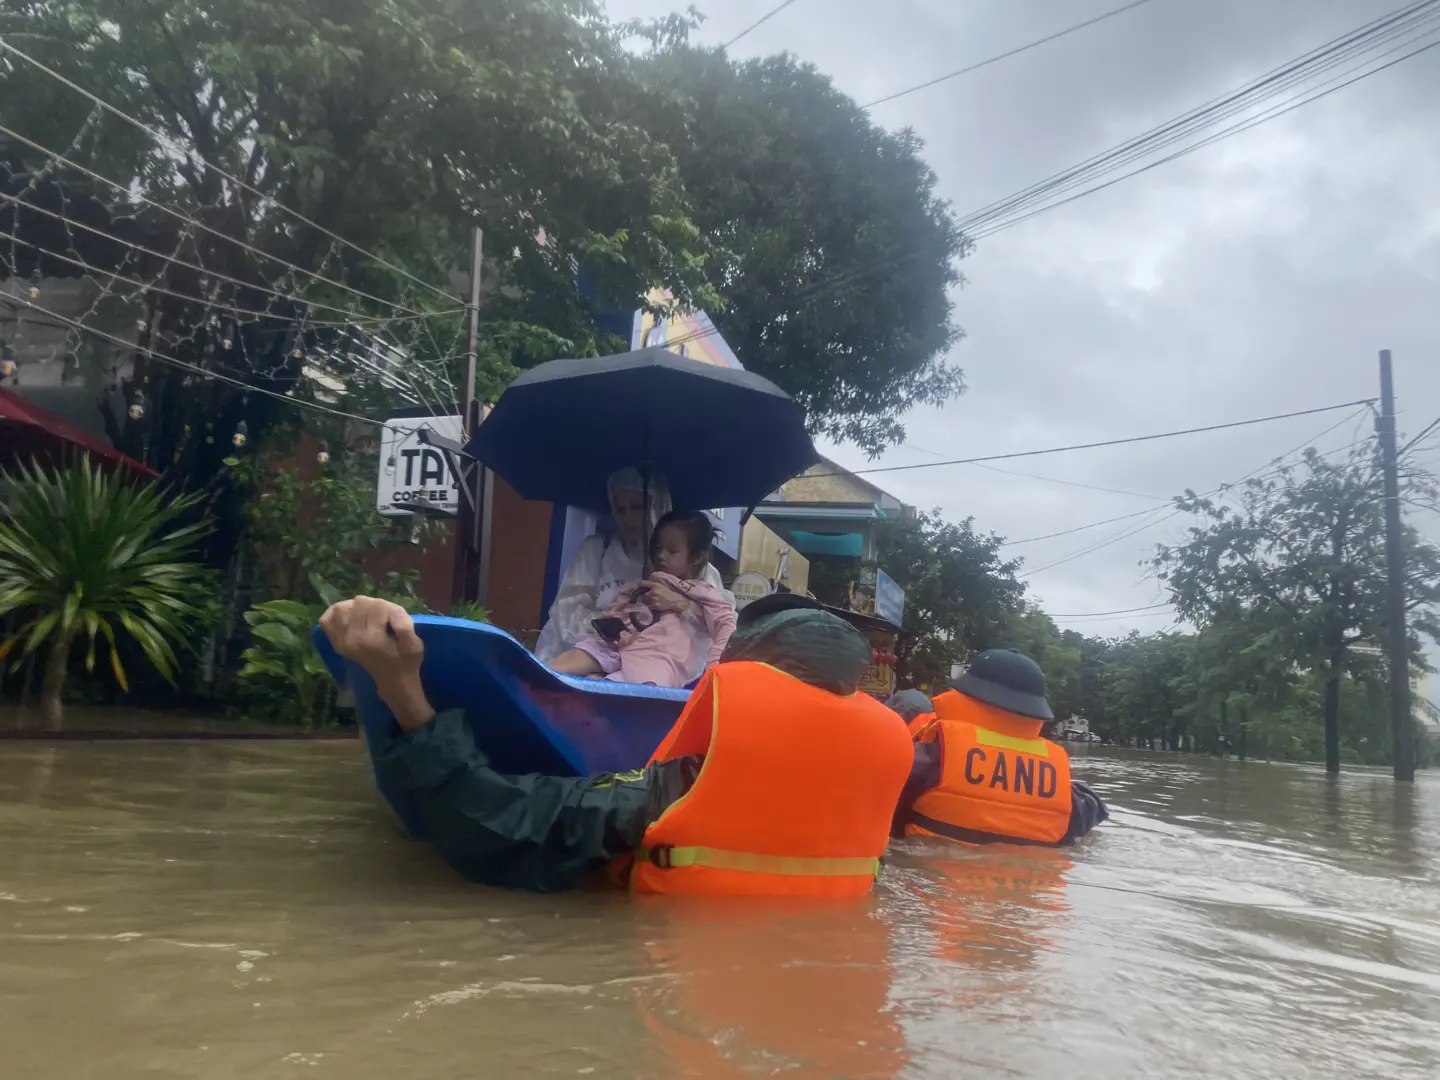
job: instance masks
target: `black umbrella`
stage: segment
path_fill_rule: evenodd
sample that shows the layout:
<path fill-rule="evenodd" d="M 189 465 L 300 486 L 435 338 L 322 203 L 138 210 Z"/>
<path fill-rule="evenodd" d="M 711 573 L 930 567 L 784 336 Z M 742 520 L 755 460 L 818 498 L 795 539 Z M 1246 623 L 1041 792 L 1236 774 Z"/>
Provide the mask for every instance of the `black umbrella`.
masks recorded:
<path fill-rule="evenodd" d="M 524 498 L 608 512 L 606 481 L 610 473 L 627 466 L 658 471 L 667 479 L 675 506 L 688 509 L 753 505 L 818 460 L 801 406 L 769 381 L 753 373 L 701 363 L 658 347 L 605 357 L 551 361 L 527 372 L 508 386 L 466 450 L 506 480 Z"/>

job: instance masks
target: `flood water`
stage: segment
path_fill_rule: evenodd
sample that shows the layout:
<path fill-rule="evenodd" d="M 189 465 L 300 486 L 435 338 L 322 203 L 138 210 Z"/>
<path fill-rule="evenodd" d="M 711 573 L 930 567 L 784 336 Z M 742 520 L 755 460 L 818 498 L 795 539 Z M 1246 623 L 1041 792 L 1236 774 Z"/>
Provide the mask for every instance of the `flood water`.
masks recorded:
<path fill-rule="evenodd" d="M 401 838 L 368 791 L 358 744 L 0 744 L 0 1077 L 124 1080 L 264 1078 L 765 1077 L 1271 1078 L 1440 1076 L 1440 775 L 1399 789 L 1381 772 L 1348 772 L 1336 786 L 1311 768 L 1102 752 L 1076 756 L 1076 772 L 1108 795 L 1115 818 L 1072 852 L 906 848 L 893 852 L 876 897 L 859 904 L 698 902 L 592 894 L 537 898 L 461 884 L 424 849 Z"/>

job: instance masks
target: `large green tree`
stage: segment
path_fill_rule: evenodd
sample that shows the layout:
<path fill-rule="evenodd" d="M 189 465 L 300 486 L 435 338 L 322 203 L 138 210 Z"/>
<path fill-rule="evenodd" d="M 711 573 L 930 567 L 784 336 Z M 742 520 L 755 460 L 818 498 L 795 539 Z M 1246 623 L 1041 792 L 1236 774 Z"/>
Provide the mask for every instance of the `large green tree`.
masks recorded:
<path fill-rule="evenodd" d="M 454 402 L 459 302 L 472 222 L 484 225 L 488 252 L 482 375 L 491 387 L 516 365 L 598 347 L 594 311 L 629 306 L 653 285 L 666 284 L 683 302 L 715 300 L 704 284 L 701 239 L 687 216 L 673 155 L 639 124 L 637 59 L 592 0 L 185 0 L 170 5 L 147 0 L 0 0 L 0 35 L 80 86 L 77 92 L 15 55 L 1 68 L 4 121 L 20 138 L 5 140 L 7 271 L 21 277 L 85 273 L 141 308 L 141 343 L 160 362 L 141 365 L 136 385 L 150 401 L 141 421 L 113 418 L 126 447 L 193 481 L 214 476 L 234 425 L 244 418 L 254 439 L 280 406 L 217 376 L 281 393 L 316 394 L 300 372 L 320 355 L 355 390 L 372 375 L 379 341 L 399 346 L 410 357 L 391 378 L 430 403 Z M 575 287 L 578 274 L 593 288 L 587 298 Z M 155 131 L 153 137 L 121 118 L 120 112 Z M 94 232 L 69 224 L 79 214 Z M 119 110 L 99 108 L 85 91 Z"/>
<path fill-rule="evenodd" d="M 1187 494 L 1179 504 L 1202 519 L 1184 543 L 1160 548 L 1153 563 L 1180 613 L 1204 629 L 1223 628 L 1225 647 L 1238 655 L 1263 658 L 1270 666 L 1291 665 L 1313 674 L 1322 684 L 1325 758 L 1328 771 L 1339 771 L 1342 694 L 1357 644 L 1385 640 L 1385 566 L 1383 494 L 1373 445 L 1366 443 L 1336 463 L 1310 449 L 1301 465 L 1249 481 L 1238 494 L 1236 505 Z M 1408 528 L 1404 537 L 1412 663 L 1423 665 L 1422 640 L 1440 638 L 1435 609 L 1440 602 L 1440 552 Z M 1426 475 L 1409 471 L 1403 486 L 1406 497 L 1428 499 L 1434 486 Z"/>
<path fill-rule="evenodd" d="M 947 362 L 947 353 L 962 335 L 953 320 L 949 290 L 961 280 L 956 263 L 970 248 L 949 208 L 935 193 L 936 177 L 921 156 L 922 142 L 911 130 L 886 131 L 817 69 L 785 54 L 735 64 L 723 52 L 687 46 L 682 32 L 662 41 L 643 66 L 646 81 L 666 94 L 651 127 L 674 151 L 692 214 L 712 248 L 709 278 L 727 299 L 713 319 L 746 366 L 771 378 L 806 404 L 816 430 L 876 452 L 904 440 L 903 416 L 914 404 L 944 404 L 964 389 L 961 371 Z"/>
<path fill-rule="evenodd" d="M 1001 558 L 1002 537 L 976 532 L 971 518 L 958 523 L 946 522 L 937 511 L 887 523 L 877 536 L 878 565 L 905 590 L 904 630 L 897 648 L 897 676 L 900 686 L 940 686 L 948 682 L 950 667 L 985 649 L 1009 644 L 1013 618 L 1020 608 L 1025 586 L 1015 578 L 1019 561 Z"/>

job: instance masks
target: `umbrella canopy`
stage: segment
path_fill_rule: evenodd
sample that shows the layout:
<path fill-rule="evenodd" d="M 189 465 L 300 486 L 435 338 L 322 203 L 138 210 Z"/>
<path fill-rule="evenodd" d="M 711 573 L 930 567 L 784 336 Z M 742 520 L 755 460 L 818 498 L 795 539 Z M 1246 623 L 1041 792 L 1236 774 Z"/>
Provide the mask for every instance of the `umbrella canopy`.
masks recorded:
<path fill-rule="evenodd" d="M 120 452 L 101 439 L 7 390 L 0 388 L 0 466 L 19 457 L 42 456 L 63 457 L 66 453 L 77 449 L 91 455 L 101 467 L 107 470 L 119 467 L 140 478 L 153 478 L 159 475 L 154 470 Z"/>
<path fill-rule="evenodd" d="M 753 505 L 819 459 L 805 426 L 804 408 L 772 383 L 754 373 L 697 362 L 663 348 L 650 348 L 607 357 L 552 361 L 525 373 L 507 388 L 466 449 L 503 478 L 523 497 L 608 513 L 606 478 L 625 466 L 654 469 L 666 476 L 675 506 L 688 509 Z"/>

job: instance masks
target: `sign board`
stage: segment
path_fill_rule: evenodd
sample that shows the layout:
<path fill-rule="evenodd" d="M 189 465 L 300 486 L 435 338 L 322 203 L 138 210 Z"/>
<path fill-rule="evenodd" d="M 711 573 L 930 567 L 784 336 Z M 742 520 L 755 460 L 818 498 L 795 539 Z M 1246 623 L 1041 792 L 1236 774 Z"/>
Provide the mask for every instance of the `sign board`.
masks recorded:
<path fill-rule="evenodd" d="M 444 453 L 419 441 L 421 428 L 428 428 L 440 436 L 459 442 L 463 441 L 462 417 L 456 415 L 391 418 L 385 422 L 381 438 L 376 495 L 377 510 L 383 515 L 392 517 L 411 516 L 411 508 L 423 502 L 432 512 L 454 515 L 459 511 L 461 495 L 458 478 Z"/>
<path fill-rule="evenodd" d="M 860 692 L 884 699 L 889 697 L 894 693 L 895 679 L 895 669 L 887 664 L 871 663 L 862 674 L 858 687 Z M 896 634 L 874 630 L 865 633 L 873 652 L 892 653 L 896 643 Z"/>
<path fill-rule="evenodd" d="M 896 626 L 903 626 L 905 591 L 882 570 L 877 569 L 875 580 L 875 600 L 874 615 Z"/>
<path fill-rule="evenodd" d="M 729 587 L 735 597 L 737 610 L 741 610 L 755 600 L 770 594 L 772 590 L 772 583 L 760 573 L 746 572 L 737 576 Z"/>

